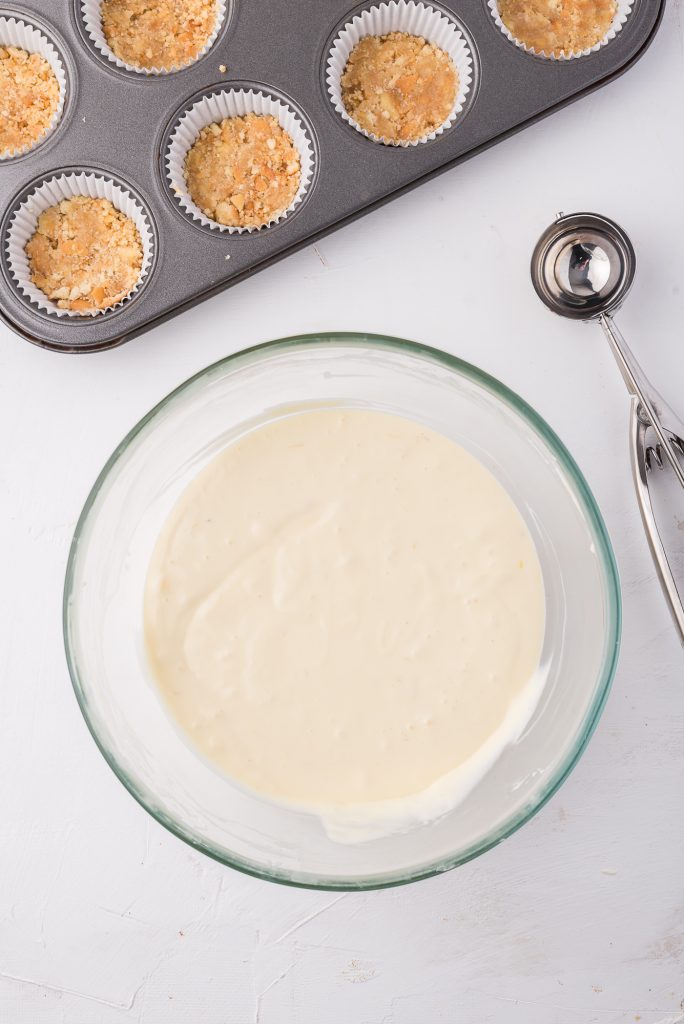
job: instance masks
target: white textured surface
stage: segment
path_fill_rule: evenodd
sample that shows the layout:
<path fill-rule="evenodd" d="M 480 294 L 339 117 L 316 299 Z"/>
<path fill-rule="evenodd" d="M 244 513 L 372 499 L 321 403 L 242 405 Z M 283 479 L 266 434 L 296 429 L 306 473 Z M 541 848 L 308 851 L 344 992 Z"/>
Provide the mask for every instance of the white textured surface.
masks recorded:
<path fill-rule="evenodd" d="M 682 165 L 681 101 L 684 88 L 684 46 L 678 7 L 671 3 L 654 47 L 628 76 L 485 155 L 116 352 L 79 358 L 42 353 L 3 330 L 0 337 L 0 677 L 0 1021 L 4 1024 L 457 1024 L 673 1024 L 684 1019 L 684 655 L 673 634 L 645 545 L 631 489 L 626 438 L 627 398 L 599 332 L 553 319 L 533 296 L 528 277 L 529 252 L 538 234 L 557 210 L 595 209 L 613 216 L 632 234 L 641 268 L 620 325 L 655 381 L 683 414 Z M 596 493 L 611 532 L 622 574 L 625 620 L 622 656 L 612 695 L 591 747 L 564 787 L 535 819 L 506 843 L 468 866 L 413 887 L 363 895 L 329 895 L 287 890 L 241 876 L 198 855 L 156 826 L 122 789 L 91 742 L 72 695 L 61 648 L 60 592 L 68 544 L 82 501 L 107 454 L 148 407 L 189 374 L 233 349 L 289 333 L 341 328 L 380 331 L 418 339 L 451 350 L 499 376 L 540 409 L 574 452 Z"/>

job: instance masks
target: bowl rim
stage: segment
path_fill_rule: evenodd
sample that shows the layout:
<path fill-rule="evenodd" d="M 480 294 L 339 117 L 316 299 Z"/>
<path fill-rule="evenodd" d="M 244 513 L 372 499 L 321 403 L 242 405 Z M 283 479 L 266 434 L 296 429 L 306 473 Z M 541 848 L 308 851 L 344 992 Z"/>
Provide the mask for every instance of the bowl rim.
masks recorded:
<path fill-rule="evenodd" d="M 296 335 L 257 344 L 217 360 L 184 381 L 158 402 L 130 430 L 108 458 L 91 489 L 76 524 L 68 556 L 63 595 L 62 624 L 67 665 L 77 702 L 94 742 L 114 774 L 143 809 L 172 834 L 214 860 L 253 877 L 294 887 L 327 891 L 364 891 L 393 887 L 439 875 L 479 856 L 513 834 L 542 809 L 571 773 L 588 744 L 604 708 L 616 669 L 620 645 L 622 614 L 619 574 L 610 539 L 596 500 L 574 458 L 548 423 L 521 397 L 496 378 L 456 356 L 421 343 L 379 334 L 341 331 Z M 118 763 L 115 755 L 101 739 L 90 713 L 77 659 L 70 641 L 73 586 L 82 538 L 93 507 L 106 480 L 135 438 L 170 404 L 199 381 L 225 368 L 236 368 L 289 349 L 334 346 L 373 348 L 407 354 L 442 366 L 488 391 L 519 415 L 553 453 L 572 484 L 585 517 L 595 536 L 596 549 L 605 580 L 607 604 L 605 655 L 594 697 L 588 708 L 576 741 L 534 800 L 504 821 L 498 828 L 460 852 L 419 865 L 408 871 L 379 872 L 365 878 L 328 877 L 269 868 L 232 853 L 188 830 L 159 808 Z"/>

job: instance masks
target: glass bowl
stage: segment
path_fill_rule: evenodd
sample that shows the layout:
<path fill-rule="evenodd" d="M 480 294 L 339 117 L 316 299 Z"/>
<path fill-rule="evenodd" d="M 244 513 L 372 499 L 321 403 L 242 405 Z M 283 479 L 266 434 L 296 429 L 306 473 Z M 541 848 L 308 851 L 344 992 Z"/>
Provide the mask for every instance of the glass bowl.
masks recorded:
<path fill-rule="evenodd" d="M 498 843 L 528 820 L 564 781 L 587 743 L 603 707 L 616 664 L 620 630 L 619 584 L 612 550 L 598 508 L 578 468 L 555 434 L 529 406 L 495 379 L 449 355 L 413 343 L 372 335 L 333 334 L 290 338 L 244 351 L 212 365 L 179 387 L 140 421 L 110 457 L 87 499 L 72 541 L 65 586 L 64 629 L 68 663 L 79 705 L 102 754 L 127 789 L 162 825 L 197 849 L 223 863 L 265 879 L 315 888 L 357 891 L 403 883 L 454 868 Z M 363 843 L 341 844 L 329 839 L 318 817 L 269 802 L 239 787 L 195 753 L 167 713 L 146 665 L 142 629 L 143 586 L 152 548 L 168 512 L 193 476 L 232 439 L 275 416 L 320 406 L 371 408 L 409 417 L 456 440 L 493 472 L 515 501 L 533 536 L 542 568 L 546 598 L 546 624 L 542 655 L 547 682 L 533 717 L 517 742 L 510 744 L 467 797 L 443 817 L 416 829 Z"/>

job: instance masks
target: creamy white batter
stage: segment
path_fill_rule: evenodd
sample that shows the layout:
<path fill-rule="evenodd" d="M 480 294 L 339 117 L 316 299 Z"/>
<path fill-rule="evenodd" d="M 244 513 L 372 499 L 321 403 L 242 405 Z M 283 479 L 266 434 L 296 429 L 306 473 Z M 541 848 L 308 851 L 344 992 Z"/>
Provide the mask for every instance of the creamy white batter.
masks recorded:
<path fill-rule="evenodd" d="M 530 534 L 508 493 L 477 460 L 449 439 L 406 419 L 372 411 L 326 409 L 294 413 L 255 429 L 223 450 L 186 489 L 162 529 L 148 573 L 144 608 L 146 644 L 153 673 L 172 714 L 198 750 L 238 782 L 269 797 L 320 811 L 331 821 L 338 810 L 341 822 L 413 819 L 440 813 L 464 793 L 526 724 L 539 693 L 538 669 L 544 626 L 544 595 L 540 568 Z"/>

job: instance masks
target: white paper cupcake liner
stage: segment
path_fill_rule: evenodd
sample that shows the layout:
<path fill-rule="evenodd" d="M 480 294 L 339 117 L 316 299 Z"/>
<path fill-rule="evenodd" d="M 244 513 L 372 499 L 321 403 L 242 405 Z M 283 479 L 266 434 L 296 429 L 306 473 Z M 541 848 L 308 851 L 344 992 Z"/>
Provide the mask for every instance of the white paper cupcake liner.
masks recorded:
<path fill-rule="evenodd" d="M 410 0 L 392 0 L 360 12 L 340 30 L 334 41 L 327 59 L 326 80 L 329 97 L 340 117 L 362 134 L 376 142 L 406 148 L 432 140 L 449 128 L 463 110 L 471 87 L 473 75 L 473 57 L 464 36 L 454 22 L 441 12 L 423 3 Z M 392 32 L 402 32 L 421 37 L 450 54 L 458 73 L 458 89 L 454 104 L 448 117 L 439 128 L 417 140 L 397 141 L 383 138 L 365 130 L 347 113 L 342 98 L 341 79 L 352 51 L 362 38 L 370 35 L 383 36 Z"/>
<path fill-rule="evenodd" d="M 559 56 L 532 48 L 528 46 L 514 36 L 503 22 L 499 13 L 498 0 L 488 0 L 488 7 L 496 24 L 509 41 L 525 52 L 537 57 L 548 60 L 561 62 L 587 56 L 597 51 L 614 39 L 629 17 L 633 4 L 633 0 L 617 0 L 617 9 L 609 30 L 604 37 L 592 47 L 579 51 Z"/>
<path fill-rule="evenodd" d="M 258 90 L 226 89 L 204 96 L 183 113 L 171 133 L 165 155 L 166 177 L 168 185 L 184 211 L 194 220 L 211 229 L 233 234 L 250 233 L 263 230 L 284 219 L 302 202 L 313 178 L 315 163 L 313 144 L 304 123 L 295 111 L 284 101 Z M 228 118 L 243 116 L 251 113 L 274 116 L 280 125 L 290 136 L 299 154 L 301 171 L 300 184 L 296 195 L 289 207 L 266 224 L 259 227 L 240 227 L 223 225 L 207 217 L 193 201 L 188 192 L 185 174 L 185 162 L 187 154 L 203 128 L 210 124 Z"/>
<path fill-rule="evenodd" d="M 101 12 L 102 0 L 80 0 L 81 14 L 84 26 L 89 37 L 96 49 L 109 61 L 121 69 L 143 75 L 158 76 L 176 72 L 191 66 L 203 57 L 213 46 L 220 32 L 226 17 L 227 11 L 226 0 L 215 0 L 217 13 L 215 26 L 205 45 L 196 57 L 182 64 L 165 67 L 146 68 L 130 64 L 120 59 L 111 49 L 103 32 Z"/>
<path fill-rule="evenodd" d="M 23 147 L 10 151 L 0 151 L 0 161 L 16 158 L 25 154 L 44 142 L 56 128 L 62 116 L 65 104 L 67 83 L 66 72 L 58 51 L 46 35 L 34 26 L 20 19 L 12 17 L 0 17 L 0 45 L 20 48 L 30 53 L 37 53 L 47 61 L 55 74 L 59 87 L 59 99 L 57 108 L 47 129 L 39 139 Z"/>
<path fill-rule="evenodd" d="M 7 231 L 6 252 L 8 268 L 20 292 L 31 305 L 48 314 L 60 317 L 82 318 L 101 315 L 121 306 L 139 290 L 151 267 L 154 254 L 154 235 L 146 211 L 130 192 L 112 180 L 98 173 L 83 172 L 58 174 L 44 181 L 32 191 L 13 214 Z M 117 209 L 133 220 L 139 232 L 143 248 L 143 261 L 138 282 L 126 298 L 104 309 L 83 312 L 61 308 L 32 282 L 25 246 L 35 232 L 40 213 L 64 200 L 76 196 L 108 199 Z"/>

